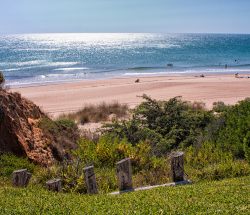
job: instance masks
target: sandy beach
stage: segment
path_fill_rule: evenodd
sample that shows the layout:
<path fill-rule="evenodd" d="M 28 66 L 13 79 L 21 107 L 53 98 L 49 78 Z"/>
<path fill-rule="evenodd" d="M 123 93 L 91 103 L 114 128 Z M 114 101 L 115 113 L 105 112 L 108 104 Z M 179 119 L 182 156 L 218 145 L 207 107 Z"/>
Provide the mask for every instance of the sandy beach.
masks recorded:
<path fill-rule="evenodd" d="M 105 80 L 86 80 L 70 83 L 53 84 L 42 86 L 15 88 L 10 90 L 19 92 L 25 97 L 31 100 L 41 107 L 45 112 L 54 117 L 64 112 L 76 111 L 87 104 L 97 104 L 103 102 L 108 102 L 116 101 L 127 104 L 132 108 L 143 100 L 139 97 L 145 93 L 156 99 L 168 99 L 177 96 L 182 96 L 184 100 L 193 101 L 200 101 L 205 103 L 207 108 L 210 109 L 215 101 L 222 101 L 228 104 L 233 104 L 240 100 L 250 96 L 250 78 L 246 78 L 248 75 L 244 75 L 245 78 L 236 78 L 232 75 L 210 75 L 203 78 L 189 75 L 190 76 L 168 76 L 140 77 L 140 83 L 135 83 L 136 77 L 116 78 Z"/>

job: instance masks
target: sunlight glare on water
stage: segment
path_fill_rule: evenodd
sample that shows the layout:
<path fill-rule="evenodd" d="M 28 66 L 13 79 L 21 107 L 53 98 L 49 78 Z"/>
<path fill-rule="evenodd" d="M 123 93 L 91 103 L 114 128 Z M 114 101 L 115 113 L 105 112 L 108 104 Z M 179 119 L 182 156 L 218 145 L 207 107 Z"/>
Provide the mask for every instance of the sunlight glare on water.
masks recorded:
<path fill-rule="evenodd" d="M 33 84 L 50 82 L 69 81 L 84 79 L 106 78 L 125 75 L 145 75 L 170 74 L 174 73 L 178 74 L 203 72 L 233 72 L 238 71 L 242 72 L 249 71 L 250 65 L 250 35 L 205 34 L 146 34 L 132 33 L 128 34 L 122 33 L 86 33 L 82 34 L 40 34 L 6 35 L 0 36 L 0 68 L 4 73 L 8 84 L 14 85 Z M 225 71 L 224 64 L 228 64 L 228 69 Z M 168 64 L 173 66 L 167 67 Z"/>

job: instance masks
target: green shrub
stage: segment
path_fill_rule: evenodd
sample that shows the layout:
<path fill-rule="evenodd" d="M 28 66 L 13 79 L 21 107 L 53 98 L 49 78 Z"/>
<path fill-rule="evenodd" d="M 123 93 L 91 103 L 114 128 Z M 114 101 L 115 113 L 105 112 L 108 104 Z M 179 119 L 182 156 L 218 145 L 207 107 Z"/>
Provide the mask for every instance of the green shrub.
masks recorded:
<path fill-rule="evenodd" d="M 118 185 L 117 178 L 115 173 L 115 169 L 113 168 L 107 167 L 103 167 L 101 168 L 95 168 L 96 179 L 99 193 L 108 193 L 110 192 L 118 189 Z"/>
<path fill-rule="evenodd" d="M 60 119 L 59 119 L 54 122 L 58 125 L 56 126 L 67 129 L 73 129 L 77 128 L 75 122 L 73 120 L 67 119 L 62 119 L 64 118 Z"/>
<path fill-rule="evenodd" d="M 45 131 L 52 132 L 50 133 L 55 133 L 59 132 L 59 129 L 56 123 L 52 120 L 48 118 L 42 118 L 39 122 L 39 127 Z"/>
<path fill-rule="evenodd" d="M 144 169 L 149 169 L 155 167 L 157 163 L 156 160 L 161 158 L 159 157 L 157 158 L 154 154 L 151 146 L 148 142 L 144 141 L 139 142 L 138 144 L 134 146 L 125 139 L 120 140 L 119 138 L 114 138 L 110 135 L 105 135 L 100 138 L 98 142 L 91 141 L 83 138 L 78 142 L 78 149 L 74 150 L 72 153 L 86 165 L 93 164 L 98 167 L 114 167 L 116 162 L 126 157 L 130 157 L 135 169 L 139 171 L 139 170 Z"/>
<path fill-rule="evenodd" d="M 228 107 L 229 108 L 231 107 L 227 105 L 226 106 L 224 102 L 220 101 L 216 102 L 214 102 L 213 105 L 213 111 L 217 112 L 218 113 L 224 112 L 227 111 Z"/>
<path fill-rule="evenodd" d="M 84 180 L 84 176 L 83 169 L 86 166 L 79 160 L 72 160 L 70 161 L 64 161 L 62 162 L 46 168 L 42 167 L 36 170 L 33 177 L 32 178 L 32 183 L 37 185 L 38 184 L 45 186 L 46 181 L 50 180 L 51 179 L 58 178 L 62 179 L 63 191 L 65 192 L 69 192 L 86 193 L 86 188 Z"/>
<path fill-rule="evenodd" d="M 233 161 L 233 156 L 230 152 L 226 152 L 224 151 L 213 143 L 209 142 L 205 142 L 200 146 L 196 147 L 192 146 L 188 147 L 185 152 L 185 158 L 187 165 L 194 167 L 198 169 L 203 168 L 210 165 L 221 163 L 225 163 Z"/>
<path fill-rule="evenodd" d="M 230 178 L 237 177 L 246 176 L 250 174 L 250 167 L 248 163 L 244 161 L 238 160 L 233 160 L 235 161 L 230 161 L 223 163 L 219 163 L 208 165 L 201 169 L 189 169 L 188 174 L 189 175 L 191 179 L 198 180 L 220 180 L 226 178 Z"/>
<path fill-rule="evenodd" d="M 115 164 L 120 160 L 127 157 L 131 158 L 133 168 L 134 186 L 140 186 L 148 184 L 155 184 L 169 181 L 169 166 L 167 160 L 164 158 L 154 156 L 152 152 L 152 148 L 150 144 L 143 141 L 134 146 L 127 141 L 126 139 L 120 140 L 109 135 L 104 135 L 96 142 L 85 139 L 81 139 L 78 143 L 78 149 L 73 151 L 75 159 L 74 163 L 70 163 L 66 166 L 60 168 L 61 176 L 65 185 L 65 191 L 74 191 L 82 193 L 86 193 L 86 188 L 83 180 L 84 178 L 82 171 L 84 167 L 94 164 L 99 190 L 102 194 L 117 189 L 117 184 L 115 172 Z M 79 160 L 81 162 L 76 165 Z"/>
<path fill-rule="evenodd" d="M 65 161 L 57 165 L 50 167 L 46 168 L 42 168 L 37 171 L 32 179 L 33 184 L 40 184 L 44 186 L 46 181 L 53 178 L 58 178 L 62 179 L 63 188 L 63 192 L 70 193 L 87 193 L 87 190 L 85 182 L 83 168 L 89 165 L 84 164 L 80 159 L 76 159 L 71 161 Z M 96 180 L 97 182 L 99 193 L 107 193 L 117 189 L 117 181 L 114 168 L 106 167 L 99 168 L 95 167 Z"/>
<path fill-rule="evenodd" d="M 244 145 L 244 140 L 248 138 L 247 136 L 249 131 L 250 131 L 250 99 L 246 99 L 229 108 L 224 112 L 222 117 L 224 117 L 225 122 L 223 127 L 219 130 L 217 139 L 216 141 L 218 145 L 222 148 L 226 150 L 231 151 L 236 158 L 245 158 Z"/>
<path fill-rule="evenodd" d="M 250 166 L 245 161 L 239 160 L 234 159 L 233 154 L 229 152 L 225 151 L 218 146 L 210 142 L 206 142 L 200 147 L 194 147 L 192 146 L 187 149 L 185 154 L 186 168 L 190 179 L 197 180 L 205 180 L 203 179 L 212 180 L 219 180 L 225 178 L 237 177 L 242 176 L 248 175 L 250 172 Z"/>
<path fill-rule="evenodd" d="M 193 105 L 181 100 L 178 96 L 168 101 L 157 101 L 145 95 L 143 97 L 145 101 L 143 102 L 134 110 L 132 119 L 128 121 L 118 122 L 111 124 L 107 124 L 104 128 L 104 132 L 120 138 L 127 138 L 132 144 L 136 144 L 142 141 L 149 141 L 157 155 L 160 154 L 165 154 L 171 150 L 180 147 L 186 147 L 195 143 L 198 137 L 213 118 L 212 112 L 207 111 L 196 105 Z"/>
<path fill-rule="evenodd" d="M 45 131 L 47 131 L 53 134 L 59 133 L 60 132 L 64 130 L 77 130 L 77 126 L 74 121 L 70 120 L 71 119 L 66 119 L 62 118 L 55 121 L 54 121 L 49 118 L 42 118 L 39 123 L 40 128 L 41 128 Z"/>
<path fill-rule="evenodd" d="M 14 171 L 20 169 L 26 169 L 30 172 L 33 173 L 36 167 L 34 164 L 27 160 L 29 159 L 25 158 L 18 157 L 12 154 L 3 154 L 1 155 L 0 156 L 0 176 L 6 177 L 10 177 L 13 172 Z"/>
<path fill-rule="evenodd" d="M 63 183 L 63 190 L 66 192 L 71 192 L 86 193 L 86 188 L 84 180 L 84 175 L 83 170 L 84 166 L 82 162 L 80 160 L 76 160 L 69 162 L 65 161 L 59 169 L 58 176 L 62 179 Z"/>
<path fill-rule="evenodd" d="M 55 164 L 49 167 L 40 167 L 35 170 L 32 179 L 31 177 L 31 182 L 36 185 L 39 184 L 43 186 L 45 185 L 46 181 L 47 181 L 54 178 L 58 178 L 59 176 L 59 165 Z"/>
<path fill-rule="evenodd" d="M 119 159 L 124 158 L 125 155 L 121 153 L 121 150 L 119 153 L 119 145 L 124 143 L 125 141 L 126 143 L 125 144 L 128 148 L 130 144 L 126 142 L 126 140 L 125 139 L 120 141 L 118 138 L 113 138 L 110 136 L 107 135 L 103 136 L 96 142 L 82 138 L 78 143 L 78 149 L 73 152 L 75 156 L 83 161 L 83 163 L 87 165 L 90 164 L 94 164 L 99 167 L 102 166 L 108 167 L 107 166 L 113 167 L 118 160 L 119 162 Z"/>

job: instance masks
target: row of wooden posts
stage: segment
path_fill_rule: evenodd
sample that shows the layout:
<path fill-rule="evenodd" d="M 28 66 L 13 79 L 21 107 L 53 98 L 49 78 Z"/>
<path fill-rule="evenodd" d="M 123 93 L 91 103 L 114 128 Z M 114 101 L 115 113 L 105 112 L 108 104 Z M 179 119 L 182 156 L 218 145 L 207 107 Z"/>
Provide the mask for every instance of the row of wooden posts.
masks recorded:
<path fill-rule="evenodd" d="M 120 161 L 116 165 L 116 175 L 117 175 L 119 191 L 121 192 L 128 191 L 133 191 L 132 174 L 132 170 L 131 161 L 129 157 Z M 173 182 L 177 182 L 184 181 L 184 152 L 176 152 L 171 155 L 170 159 L 171 171 L 171 177 Z M 85 181 L 88 194 L 97 194 L 98 190 L 94 170 L 94 166 L 90 166 L 85 168 L 84 169 Z M 13 172 L 12 181 L 13 185 L 19 187 L 26 187 L 30 181 L 31 175 L 26 169 L 21 169 L 23 170 L 18 170 Z M 58 192 L 62 190 L 62 179 L 54 179 L 46 182 L 46 186 L 48 190 L 54 191 Z"/>

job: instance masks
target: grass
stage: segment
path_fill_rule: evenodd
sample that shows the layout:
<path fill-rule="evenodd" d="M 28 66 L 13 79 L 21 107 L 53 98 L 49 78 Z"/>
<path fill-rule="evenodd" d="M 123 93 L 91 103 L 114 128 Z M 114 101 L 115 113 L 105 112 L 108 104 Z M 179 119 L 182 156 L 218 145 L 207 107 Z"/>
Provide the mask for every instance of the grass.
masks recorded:
<path fill-rule="evenodd" d="M 128 113 L 128 106 L 125 104 L 121 104 L 117 102 L 114 102 L 109 104 L 105 103 L 102 103 L 98 105 L 88 105 L 86 106 L 82 109 L 76 112 L 67 114 L 62 114 L 64 115 L 59 116 L 59 119 L 70 119 L 76 121 L 77 123 L 84 124 L 90 122 L 101 122 L 109 120 L 110 115 L 114 114 L 114 118 L 119 118 L 126 117 Z"/>
<path fill-rule="evenodd" d="M 32 163 L 26 158 L 20 158 L 15 156 L 11 154 L 0 154 L 0 178 L 3 177 L 10 177 L 13 172 L 14 171 L 20 169 L 26 169 L 30 172 L 33 173 L 36 167 L 33 163 Z"/>
<path fill-rule="evenodd" d="M 203 182 L 196 184 L 183 186 L 159 188 L 151 190 L 124 194 L 119 196 L 99 195 L 90 196 L 86 195 L 55 193 L 49 192 L 39 187 L 29 187 L 25 189 L 12 188 L 8 186 L 0 187 L 0 214 L 249 214 L 250 208 L 250 177 L 236 178 L 213 182 Z"/>

